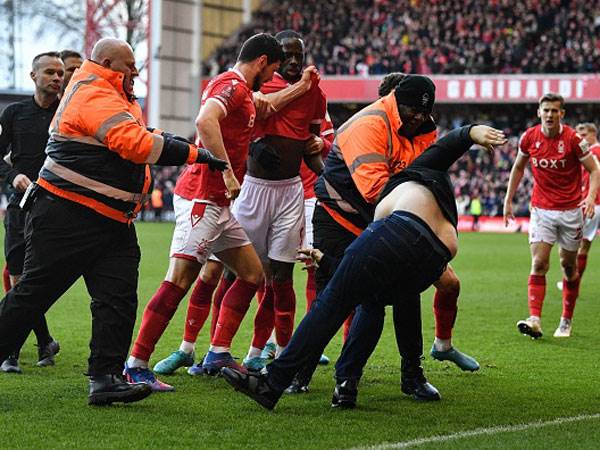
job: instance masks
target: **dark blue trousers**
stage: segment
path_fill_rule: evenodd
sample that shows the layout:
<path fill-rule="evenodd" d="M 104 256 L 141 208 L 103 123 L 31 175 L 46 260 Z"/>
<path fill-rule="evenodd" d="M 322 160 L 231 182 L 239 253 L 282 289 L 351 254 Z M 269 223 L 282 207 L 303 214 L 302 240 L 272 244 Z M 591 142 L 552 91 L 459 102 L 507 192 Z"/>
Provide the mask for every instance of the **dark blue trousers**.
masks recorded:
<path fill-rule="evenodd" d="M 419 295 L 441 276 L 451 258 L 449 251 L 437 238 L 423 221 L 413 214 L 402 211 L 396 211 L 385 219 L 372 223 L 347 249 L 341 262 L 331 280 L 318 296 L 310 310 L 298 327 L 285 351 L 268 366 L 269 384 L 278 391 L 287 388 L 298 371 L 322 353 L 325 347 L 336 333 L 352 309 L 360 304 L 362 311 L 352 327 L 348 341 L 344 347 L 339 365 L 341 370 L 359 377 L 365 364 L 375 347 L 381 333 L 385 304 L 392 304 L 408 309 L 418 307 Z"/>

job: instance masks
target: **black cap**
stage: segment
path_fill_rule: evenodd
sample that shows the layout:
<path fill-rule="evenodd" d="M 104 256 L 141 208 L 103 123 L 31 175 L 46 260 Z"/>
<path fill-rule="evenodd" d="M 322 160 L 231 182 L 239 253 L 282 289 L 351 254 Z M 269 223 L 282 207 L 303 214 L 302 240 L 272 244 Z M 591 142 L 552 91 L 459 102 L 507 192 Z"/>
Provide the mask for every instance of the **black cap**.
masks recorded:
<path fill-rule="evenodd" d="M 427 113 L 431 113 L 435 99 L 435 86 L 431 79 L 427 77 L 419 75 L 406 75 L 395 89 L 395 97 L 398 104 L 424 109 Z"/>

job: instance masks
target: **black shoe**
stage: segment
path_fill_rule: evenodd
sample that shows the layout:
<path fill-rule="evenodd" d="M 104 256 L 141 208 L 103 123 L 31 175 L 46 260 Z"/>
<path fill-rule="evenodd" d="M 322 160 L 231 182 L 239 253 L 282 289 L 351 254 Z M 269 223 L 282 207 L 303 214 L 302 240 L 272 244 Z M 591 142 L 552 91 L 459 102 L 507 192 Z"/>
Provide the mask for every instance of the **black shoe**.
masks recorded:
<path fill-rule="evenodd" d="M 262 372 L 251 372 L 245 373 L 230 367 L 225 367 L 221 369 L 221 374 L 228 383 L 237 391 L 239 391 L 251 398 L 265 408 L 271 411 L 275 406 L 283 392 L 274 391 L 268 383 L 266 373 Z"/>
<path fill-rule="evenodd" d="M 60 350 L 60 346 L 58 341 L 53 340 L 47 344 L 43 346 L 38 346 L 38 361 L 36 365 L 39 367 L 43 367 L 50 366 L 55 364 L 54 357 Z"/>
<path fill-rule="evenodd" d="M 14 356 L 10 355 L 6 360 L 1 363 L 0 370 L 3 372 L 7 373 L 11 373 L 22 374 L 22 370 L 19 365 L 18 358 Z"/>
<path fill-rule="evenodd" d="M 401 391 L 406 394 L 411 396 L 418 401 L 437 401 L 441 400 L 441 396 L 438 390 L 434 386 L 429 383 L 424 375 L 420 362 L 407 362 L 403 359 L 402 363 L 401 382 Z"/>
<path fill-rule="evenodd" d="M 98 406 L 109 405 L 116 402 L 129 403 L 139 401 L 149 396 L 152 392 L 152 388 L 147 383 L 128 383 L 124 381 L 121 375 L 103 375 L 101 376 L 90 376 L 89 386 L 90 387 L 88 404 Z"/>
<path fill-rule="evenodd" d="M 284 391 L 284 393 L 289 394 L 297 394 L 308 393 L 309 391 L 308 383 L 303 382 L 301 381 L 296 377 L 295 377 L 292 382 L 290 386 Z"/>
<path fill-rule="evenodd" d="M 351 379 L 342 381 L 338 380 L 335 387 L 331 403 L 332 408 L 348 409 L 355 408 L 358 394 L 358 380 L 349 380 Z"/>

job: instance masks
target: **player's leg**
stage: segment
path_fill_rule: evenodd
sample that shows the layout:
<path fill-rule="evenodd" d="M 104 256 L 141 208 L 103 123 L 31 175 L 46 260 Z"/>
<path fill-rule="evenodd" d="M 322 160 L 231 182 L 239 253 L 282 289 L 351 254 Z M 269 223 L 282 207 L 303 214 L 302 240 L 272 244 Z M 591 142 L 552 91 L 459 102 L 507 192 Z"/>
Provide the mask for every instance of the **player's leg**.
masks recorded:
<path fill-rule="evenodd" d="M 557 212 L 533 207 L 531 211 L 529 230 L 529 239 L 531 258 L 531 269 L 528 281 L 528 287 L 527 292 L 528 298 L 529 318 L 517 322 L 517 328 L 522 334 L 530 336 L 535 339 L 542 337 L 541 318 L 543 304 L 546 292 L 546 274 L 548 270 L 551 251 L 554 244 L 557 240 L 558 234 Z"/>
<path fill-rule="evenodd" d="M 578 295 L 579 295 L 580 275 L 577 269 L 577 258 L 578 250 L 581 246 L 582 230 L 584 224 L 582 211 L 578 209 L 567 211 L 563 211 L 559 220 L 559 232 L 558 241 L 560 248 L 560 263 L 563 274 L 563 308 L 559 325 L 554 334 L 554 337 L 568 337 L 571 335 L 573 315 Z"/>
<path fill-rule="evenodd" d="M 435 319 L 435 338 L 430 353 L 433 358 L 441 361 L 446 360 L 454 362 L 461 370 L 474 371 L 479 370 L 479 364 L 475 359 L 461 352 L 452 345 L 452 332 L 455 322 L 458 308 L 457 304 L 460 291 L 460 281 L 457 276 L 452 267 L 449 265 L 442 276 L 434 285 L 436 289 L 434 296 L 433 310 Z"/>
<path fill-rule="evenodd" d="M 259 303 L 254 320 L 254 324 L 252 341 L 247 355 L 244 359 L 243 363 L 245 367 L 251 370 L 260 370 L 266 363 L 269 355 L 263 355 L 270 337 L 274 334 L 275 320 L 275 315 L 274 294 L 270 278 L 270 274 L 266 273 L 261 295 L 260 290 L 257 294 Z"/>
<path fill-rule="evenodd" d="M 19 280 L 23 271 L 25 252 L 25 240 L 24 233 L 26 212 L 20 208 L 13 206 L 9 206 L 6 211 L 5 220 L 5 257 L 9 279 L 10 287 L 14 287 Z M 38 349 L 38 367 L 44 367 L 54 364 L 54 356 L 60 349 L 58 342 L 54 341 L 50 334 L 45 316 L 43 316 L 31 325 L 36 337 Z M 10 373 L 21 373 L 18 361 L 20 348 L 15 350 L 11 356 L 0 366 L 2 371 Z"/>
<path fill-rule="evenodd" d="M 155 379 L 148 365 L 155 347 L 175 313 L 179 304 L 197 278 L 203 263 L 211 252 L 211 247 L 222 231 L 221 218 L 226 208 L 200 202 L 187 200 L 177 196 L 174 200 L 176 223 L 171 244 L 169 266 L 165 278 L 158 289 L 145 307 L 140 328 L 125 369 L 128 379 L 138 382 L 148 382 L 154 390 L 165 391 L 173 388 Z"/>
<path fill-rule="evenodd" d="M 154 372 L 167 375 L 174 373 L 179 367 L 191 367 L 194 365 L 195 351 L 195 344 L 199 333 L 206 321 L 210 312 L 212 301 L 212 297 L 223 271 L 223 266 L 217 259 L 210 259 L 204 264 L 196 281 L 196 284 L 190 296 L 184 326 L 184 332 L 182 341 L 178 350 L 175 351 L 166 358 L 158 362 L 154 367 Z"/>

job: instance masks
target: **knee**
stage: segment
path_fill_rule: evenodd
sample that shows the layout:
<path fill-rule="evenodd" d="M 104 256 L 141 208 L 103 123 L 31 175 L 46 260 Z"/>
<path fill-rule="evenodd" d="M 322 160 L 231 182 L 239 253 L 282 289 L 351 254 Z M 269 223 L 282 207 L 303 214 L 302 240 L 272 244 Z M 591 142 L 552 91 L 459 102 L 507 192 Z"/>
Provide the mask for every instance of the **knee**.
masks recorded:
<path fill-rule="evenodd" d="M 290 281 L 293 279 L 293 269 L 294 265 L 289 263 L 285 263 L 274 261 L 270 261 L 270 265 L 272 276 L 272 280 L 277 283 L 282 283 Z"/>
<path fill-rule="evenodd" d="M 534 258 L 532 262 L 532 273 L 536 275 L 545 275 L 547 272 L 549 268 L 549 264 L 547 260 L 546 259 Z"/>
<path fill-rule="evenodd" d="M 259 285 L 263 282 L 264 278 L 264 274 L 261 265 L 254 266 L 254 265 L 246 268 L 238 274 L 238 278 L 239 278 L 248 283 Z"/>
<path fill-rule="evenodd" d="M 445 278 L 442 283 L 438 286 L 438 290 L 445 295 L 454 297 L 458 297 L 460 293 L 460 281 L 458 277 L 453 273 L 449 277 Z"/>
<path fill-rule="evenodd" d="M 219 263 L 214 262 L 209 260 L 203 267 L 200 274 L 200 277 L 203 282 L 208 284 L 215 285 L 218 283 L 222 273 L 223 273 L 223 266 Z"/>

